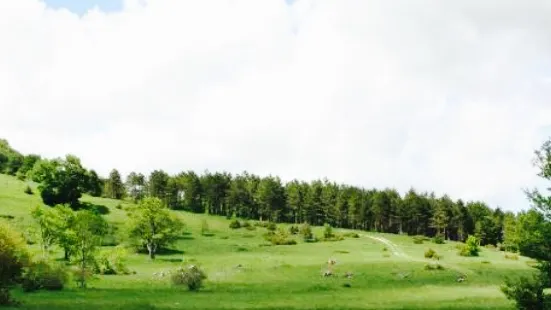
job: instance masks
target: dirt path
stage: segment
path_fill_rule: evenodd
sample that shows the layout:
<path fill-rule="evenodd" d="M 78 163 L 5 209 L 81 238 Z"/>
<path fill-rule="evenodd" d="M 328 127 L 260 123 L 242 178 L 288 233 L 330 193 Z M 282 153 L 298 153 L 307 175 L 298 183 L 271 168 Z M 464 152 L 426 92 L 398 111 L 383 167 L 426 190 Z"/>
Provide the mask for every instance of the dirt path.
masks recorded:
<path fill-rule="evenodd" d="M 362 234 L 362 236 L 375 240 L 386 245 L 391 252 L 394 256 L 403 258 L 410 261 L 428 263 L 428 259 L 416 258 L 409 255 L 402 250 L 399 246 L 387 239 L 383 237 L 366 235 Z M 454 270 L 462 274 L 472 274 L 473 271 L 453 265 L 448 264 L 440 261 L 437 263 L 444 267 L 449 269 Z"/>

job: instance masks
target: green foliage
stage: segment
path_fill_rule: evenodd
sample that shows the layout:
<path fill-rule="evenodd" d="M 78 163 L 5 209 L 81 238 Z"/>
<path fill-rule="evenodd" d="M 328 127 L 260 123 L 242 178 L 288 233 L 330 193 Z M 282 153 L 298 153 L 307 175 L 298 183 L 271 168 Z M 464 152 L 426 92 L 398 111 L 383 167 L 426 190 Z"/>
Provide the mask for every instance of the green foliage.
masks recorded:
<path fill-rule="evenodd" d="M 29 195 L 33 195 L 34 193 L 31 187 L 27 185 L 24 190 L 24 193 Z"/>
<path fill-rule="evenodd" d="M 544 291 L 545 286 L 540 276 L 535 276 L 531 278 L 525 277 L 521 277 L 517 280 L 506 279 L 504 285 L 501 286 L 501 291 L 505 294 L 508 299 L 513 300 L 516 304 L 516 308 L 520 310 L 546 310 L 551 309 L 551 296 L 545 296 Z"/>
<path fill-rule="evenodd" d="M 298 226 L 294 225 L 291 225 L 289 228 L 289 233 L 293 235 L 294 235 L 298 234 L 300 230 Z"/>
<path fill-rule="evenodd" d="M 37 206 L 31 210 L 31 215 L 38 227 L 37 232 L 38 238 L 40 242 L 42 250 L 43 256 L 47 257 L 51 247 L 52 247 L 58 238 L 62 224 L 52 209 L 39 206 Z"/>
<path fill-rule="evenodd" d="M 413 239 L 413 243 L 416 244 L 423 244 L 423 243 L 425 239 L 425 237 L 423 236 L 413 236 L 412 239 Z"/>
<path fill-rule="evenodd" d="M 433 238 L 433 242 L 436 244 L 444 244 L 445 242 L 444 237 L 442 235 L 438 235 Z"/>
<path fill-rule="evenodd" d="M 241 228 L 241 224 L 239 220 L 238 219 L 234 219 L 230 222 L 229 227 L 229 228 L 233 229 L 237 229 Z"/>
<path fill-rule="evenodd" d="M 330 225 L 326 223 L 324 226 L 324 239 L 330 239 L 334 237 L 333 229 L 332 229 L 331 225 Z"/>
<path fill-rule="evenodd" d="M 276 232 L 270 231 L 267 232 L 264 236 L 264 238 L 268 241 L 269 241 L 274 245 L 293 245 L 297 244 L 296 240 L 290 237 L 288 232 L 281 228 L 279 228 Z"/>
<path fill-rule="evenodd" d="M 426 258 L 430 258 L 437 259 L 441 258 L 439 256 L 433 249 L 429 248 L 429 249 L 425 251 L 424 256 Z"/>
<path fill-rule="evenodd" d="M 459 250 L 459 255 L 464 256 L 470 257 L 473 256 L 478 256 L 480 250 L 479 243 L 478 239 L 474 236 L 470 235 L 465 243 L 461 248 L 460 252 Z"/>
<path fill-rule="evenodd" d="M 445 268 L 441 265 L 437 263 L 427 263 L 429 264 L 425 264 L 424 269 L 427 270 L 444 270 Z"/>
<path fill-rule="evenodd" d="M 171 278 L 172 284 L 176 286 L 180 286 L 185 285 L 191 291 L 195 291 L 199 290 L 202 286 L 203 282 L 207 277 L 204 271 L 195 265 L 191 265 L 186 268 L 181 267 L 176 270 L 172 273 Z"/>
<path fill-rule="evenodd" d="M 0 220 L 0 305 L 5 305 L 13 303 L 14 301 L 11 297 L 9 290 L 13 285 L 20 281 L 20 277 L 25 267 L 29 262 L 29 256 L 26 249 L 25 243 L 21 235 L 15 232 L 8 223 Z"/>
<path fill-rule="evenodd" d="M 518 258 L 520 257 L 516 254 L 509 254 L 505 253 L 504 256 L 505 259 L 516 260 L 520 259 Z"/>
<path fill-rule="evenodd" d="M 103 194 L 103 190 L 105 185 L 103 181 L 94 170 L 90 170 L 87 174 L 88 175 L 87 180 L 87 188 L 86 192 L 90 194 L 91 196 L 95 197 L 99 197 Z"/>
<path fill-rule="evenodd" d="M 160 199 L 153 197 L 146 197 L 140 202 L 138 206 L 129 209 L 128 234 L 131 241 L 140 248 L 144 248 L 148 250 L 150 259 L 155 259 L 155 255 L 159 249 L 173 243 L 180 236 L 184 226 L 182 222 L 170 213 L 168 208 L 164 205 Z"/>
<path fill-rule="evenodd" d="M 88 175 L 86 171 L 82 166 L 79 158 L 72 155 L 68 155 L 63 159 L 56 159 L 51 161 L 43 160 L 41 165 L 37 166 L 33 173 L 40 183 L 39 188 L 43 202 L 49 206 L 54 206 L 60 204 L 68 204 L 75 210 L 79 204 L 79 199 L 87 188 L 88 182 Z"/>
<path fill-rule="evenodd" d="M 102 250 L 97 257 L 95 269 L 96 273 L 107 275 L 125 275 L 130 273 L 126 263 L 127 258 L 128 254 L 125 248 L 119 246 L 109 250 Z"/>
<path fill-rule="evenodd" d="M 345 237 L 354 238 L 358 238 L 361 236 L 357 233 L 353 232 L 347 232 L 342 235 Z"/>
<path fill-rule="evenodd" d="M 24 271 L 22 277 L 22 287 L 25 292 L 30 292 L 43 289 L 46 290 L 62 290 L 64 287 L 68 279 L 68 275 L 65 266 L 58 264 L 52 264 L 43 260 L 31 263 L 30 266 L 24 268 Z"/>
<path fill-rule="evenodd" d="M 104 235 L 107 225 L 102 216 L 86 210 L 76 212 L 72 227 L 72 236 L 71 251 L 74 255 L 72 258 L 74 263 L 77 265 L 76 278 L 79 287 L 84 288 L 86 287 L 87 281 L 96 264 L 96 260 L 97 250 L 101 243 L 101 236 Z"/>
<path fill-rule="evenodd" d="M 277 227 L 276 223 L 272 222 L 268 222 L 266 226 L 267 230 L 270 231 L 276 231 Z"/>
<path fill-rule="evenodd" d="M 300 230 L 300 234 L 303 238 L 306 241 L 311 240 L 315 239 L 314 238 L 311 227 L 310 226 L 308 223 L 305 223 L 301 225 Z"/>
<path fill-rule="evenodd" d="M 113 169 L 110 173 L 108 178 L 105 183 L 103 193 L 106 197 L 114 199 L 122 199 L 125 195 L 125 188 L 120 174 L 117 169 Z"/>

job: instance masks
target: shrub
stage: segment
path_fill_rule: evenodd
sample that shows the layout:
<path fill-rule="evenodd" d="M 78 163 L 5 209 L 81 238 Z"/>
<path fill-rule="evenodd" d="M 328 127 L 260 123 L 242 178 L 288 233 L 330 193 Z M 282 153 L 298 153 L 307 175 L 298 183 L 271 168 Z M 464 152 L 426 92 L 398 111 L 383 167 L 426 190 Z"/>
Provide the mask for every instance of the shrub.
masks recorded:
<path fill-rule="evenodd" d="M 21 235 L 15 232 L 7 222 L 0 221 L 0 305 L 8 305 L 16 302 L 11 297 L 9 289 L 15 284 L 20 281 L 21 274 L 26 266 L 28 266 L 29 258 L 28 254 L 26 250 L 25 242 Z"/>
<path fill-rule="evenodd" d="M 437 254 L 433 249 L 429 248 L 429 249 L 425 251 L 424 256 L 426 258 L 437 258 L 438 256 Z"/>
<path fill-rule="evenodd" d="M 127 274 L 131 274 L 126 265 L 127 253 L 125 249 L 121 247 L 117 247 L 111 250 L 104 250 L 100 252 L 97 259 L 95 271 L 100 274 L 106 275 Z"/>
<path fill-rule="evenodd" d="M 293 239 L 291 237 L 290 239 L 288 234 L 285 230 L 281 229 L 277 229 L 279 231 L 275 232 L 270 231 L 265 234 L 265 239 L 270 242 L 274 245 L 294 245 L 298 243 Z"/>
<path fill-rule="evenodd" d="M 290 234 L 295 235 L 299 233 L 299 227 L 294 225 L 291 225 L 289 228 L 289 230 Z"/>
<path fill-rule="evenodd" d="M 237 229 L 241 228 L 241 222 L 240 224 L 239 220 L 235 219 L 230 222 L 229 228 L 233 229 Z"/>
<path fill-rule="evenodd" d="M 437 263 L 427 263 L 429 264 L 425 264 L 424 269 L 427 270 L 444 270 L 445 268 L 441 265 Z"/>
<path fill-rule="evenodd" d="M 203 281 L 207 278 L 206 274 L 198 267 L 194 265 L 191 265 L 186 268 L 179 267 L 176 271 L 172 273 L 171 280 L 173 285 L 179 286 L 184 285 L 191 291 L 195 291 L 199 290 L 202 286 Z"/>
<path fill-rule="evenodd" d="M 423 244 L 425 237 L 423 236 L 415 236 L 411 239 L 413 239 L 413 243 L 416 244 Z"/>
<path fill-rule="evenodd" d="M 43 289 L 48 290 L 63 290 L 68 278 L 66 269 L 61 265 L 52 265 L 45 261 L 38 261 L 25 268 L 22 277 L 22 287 L 25 292 L 30 292 Z"/>
<path fill-rule="evenodd" d="M 119 210 L 122 210 L 123 208 L 121 204 L 120 203 L 116 205 L 115 208 Z"/>
<path fill-rule="evenodd" d="M 491 244 L 486 244 L 484 247 L 487 249 L 493 250 L 497 250 L 497 247 L 495 245 Z"/>
<path fill-rule="evenodd" d="M 507 253 L 504 255 L 505 259 L 516 260 L 520 259 L 518 258 L 520 257 L 516 254 L 507 254 Z"/>
<path fill-rule="evenodd" d="M 242 227 L 245 228 L 250 227 L 251 225 L 249 221 L 245 221 L 242 223 Z"/>
<path fill-rule="evenodd" d="M 301 225 L 300 229 L 300 233 L 305 241 L 311 240 L 315 238 L 314 237 L 310 226 L 308 223 L 305 223 Z"/>
<path fill-rule="evenodd" d="M 24 193 L 29 195 L 33 195 L 34 194 L 33 191 L 31 187 L 27 185 L 24 190 Z"/>
<path fill-rule="evenodd" d="M 266 228 L 270 231 L 276 231 L 277 227 L 277 225 L 273 222 L 269 222 L 266 226 Z"/>
<path fill-rule="evenodd" d="M 464 256 L 470 257 L 471 256 L 478 256 L 480 250 L 479 248 L 479 244 L 478 239 L 474 236 L 470 235 L 467 239 L 466 243 L 462 246 L 460 252 L 459 250 L 459 255 Z"/>
<path fill-rule="evenodd" d="M 342 235 L 345 237 L 354 238 L 358 238 L 360 237 L 358 233 L 352 232 L 347 232 Z"/>
<path fill-rule="evenodd" d="M 334 237 L 332 226 L 326 223 L 324 226 L 324 237 L 325 239 L 329 239 L 333 237 Z"/>
<path fill-rule="evenodd" d="M 245 228 L 250 231 L 256 230 L 256 226 L 252 225 L 248 226 Z"/>
<path fill-rule="evenodd" d="M 545 296 L 544 289 L 545 285 L 543 279 L 539 276 L 535 276 L 532 278 L 522 277 L 515 281 L 508 278 L 505 280 L 505 284 L 501 286 L 501 291 L 505 294 L 507 298 L 516 302 L 517 309 L 526 310 L 542 310 L 551 309 L 551 296 Z"/>
<path fill-rule="evenodd" d="M 442 235 L 438 235 L 433 238 L 433 242 L 436 244 L 444 244 L 445 242 L 445 240 L 443 236 Z"/>

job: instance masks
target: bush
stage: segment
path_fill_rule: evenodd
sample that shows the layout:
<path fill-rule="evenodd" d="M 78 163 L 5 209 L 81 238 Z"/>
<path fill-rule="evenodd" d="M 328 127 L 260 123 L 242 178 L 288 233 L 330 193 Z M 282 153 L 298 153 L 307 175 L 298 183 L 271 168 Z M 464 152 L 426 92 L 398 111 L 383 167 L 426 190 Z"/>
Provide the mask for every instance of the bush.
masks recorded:
<path fill-rule="evenodd" d="M 544 289 L 545 285 L 540 276 L 535 276 L 532 278 L 522 277 L 515 281 L 508 278 L 505 280 L 505 284 L 501 287 L 501 291 L 505 294 L 507 298 L 516 302 L 516 308 L 522 310 L 542 310 L 551 309 L 551 297 L 544 294 Z"/>
<path fill-rule="evenodd" d="M 436 259 L 440 257 L 438 255 L 433 249 L 429 248 L 429 249 L 425 251 L 424 256 L 426 258 L 434 258 Z"/>
<path fill-rule="evenodd" d="M 516 260 L 520 259 L 518 258 L 520 257 L 516 254 L 507 254 L 507 253 L 504 255 L 505 259 Z"/>
<path fill-rule="evenodd" d="M 308 240 L 310 240 L 315 239 L 312 232 L 310 225 L 307 223 L 305 223 L 301 225 L 300 230 L 300 235 L 302 235 L 303 239 L 308 242 Z"/>
<path fill-rule="evenodd" d="M 249 221 L 245 221 L 242 223 L 242 227 L 245 228 L 252 226 Z"/>
<path fill-rule="evenodd" d="M 290 234 L 295 235 L 299 233 L 299 227 L 294 225 L 291 225 L 289 228 L 289 230 Z"/>
<path fill-rule="evenodd" d="M 126 264 L 127 253 L 125 249 L 121 247 L 117 247 L 111 250 L 104 250 L 100 252 L 97 259 L 95 271 L 100 274 L 107 275 L 116 275 L 131 274 L 127 267 Z"/>
<path fill-rule="evenodd" d="M 333 237 L 334 237 L 332 226 L 326 223 L 324 226 L 324 237 L 325 239 L 329 239 Z"/>
<path fill-rule="evenodd" d="M 479 243 L 478 239 L 474 236 L 470 235 L 467 239 L 466 243 L 462 246 L 459 252 L 459 255 L 464 256 L 470 257 L 473 256 L 478 256 L 480 251 L 479 247 Z"/>
<path fill-rule="evenodd" d="M 266 228 L 270 231 L 276 231 L 277 227 L 275 223 L 273 222 L 269 222 L 266 226 Z"/>
<path fill-rule="evenodd" d="M 252 225 L 248 226 L 245 228 L 250 231 L 256 230 L 256 226 Z"/>
<path fill-rule="evenodd" d="M 360 237 L 358 233 L 352 232 L 347 232 L 342 235 L 345 237 L 354 238 L 358 238 Z"/>
<path fill-rule="evenodd" d="M 8 223 L 0 220 L 0 305 L 8 305 L 16 302 L 12 299 L 9 290 L 12 286 L 20 281 L 20 277 L 25 267 L 28 266 L 29 258 L 26 248 L 25 242 L 21 235 L 15 232 Z"/>
<path fill-rule="evenodd" d="M 264 236 L 266 240 L 271 242 L 274 245 L 293 245 L 297 244 L 296 240 L 289 238 L 289 237 L 288 233 L 284 230 L 279 228 L 277 232 L 268 231 Z"/>
<path fill-rule="evenodd" d="M 425 270 L 444 270 L 445 268 L 441 265 L 437 263 L 428 263 L 430 264 L 426 264 L 424 267 Z"/>
<path fill-rule="evenodd" d="M 443 236 L 442 235 L 438 235 L 433 238 L 433 242 L 436 244 L 444 244 L 445 242 L 445 240 Z"/>
<path fill-rule="evenodd" d="M 172 284 L 177 286 L 184 285 L 191 291 L 195 291 L 199 290 L 202 286 L 203 281 L 207 278 L 206 274 L 198 267 L 194 265 L 191 265 L 186 268 L 181 268 L 183 267 L 178 268 L 174 273 L 173 271 L 171 278 Z"/>
<path fill-rule="evenodd" d="M 241 228 L 241 222 L 240 224 L 239 220 L 235 219 L 230 222 L 229 228 L 233 229 L 237 229 Z"/>
<path fill-rule="evenodd" d="M 425 239 L 425 237 L 423 236 L 415 236 L 411 239 L 413 239 L 413 243 L 416 244 L 423 244 L 423 243 Z"/>
<path fill-rule="evenodd" d="M 33 195 L 34 194 L 33 191 L 31 187 L 27 185 L 24 190 L 24 193 L 29 195 Z"/>
<path fill-rule="evenodd" d="M 48 290 L 63 290 L 68 278 L 66 269 L 61 265 L 52 265 L 45 261 L 38 261 L 25 268 L 22 277 L 22 287 L 25 292 L 30 292 L 43 289 Z"/>

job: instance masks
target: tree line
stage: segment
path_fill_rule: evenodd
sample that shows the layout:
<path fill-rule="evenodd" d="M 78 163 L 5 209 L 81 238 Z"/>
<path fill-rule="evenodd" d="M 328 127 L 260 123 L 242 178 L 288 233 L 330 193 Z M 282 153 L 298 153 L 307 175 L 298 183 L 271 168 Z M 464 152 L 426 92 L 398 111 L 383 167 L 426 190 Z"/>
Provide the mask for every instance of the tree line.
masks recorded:
<path fill-rule="evenodd" d="M 441 236 L 446 239 L 464 241 L 468 235 L 476 235 L 483 244 L 497 244 L 504 241 L 506 225 L 513 219 L 516 225 L 518 215 L 489 207 L 485 202 L 455 200 L 446 195 L 438 197 L 433 192 L 421 192 L 412 188 L 402 196 L 395 188 L 371 189 L 332 182 L 326 179 L 307 182 L 296 180 L 284 183 L 278 176 L 260 176 L 246 172 L 233 175 L 226 172 L 206 172 L 199 174 L 191 170 L 172 175 L 162 170 L 155 170 L 147 176 L 138 172 L 132 172 L 124 179 L 115 168 L 106 178 L 100 177 L 95 171 L 84 168 L 78 157 L 69 154 L 65 158 L 45 159 L 36 154 L 23 155 L 11 148 L 6 140 L 0 140 L 0 171 L 24 179 L 30 179 L 39 183 L 40 194 L 46 205 L 68 204 L 74 209 L 79 207 L 79 199 L 83 193 L 116 199 L 130 199 L 136 202 L 148 196 L 159 198 L 171 209 L 231 217 L 235 216 L 247 219 L 318 225 L 328 224 L 334 227 L 358 229 L 389 233 L 402 233 L 410 235 Z"/>

